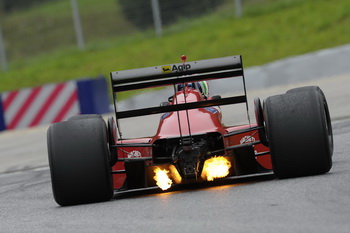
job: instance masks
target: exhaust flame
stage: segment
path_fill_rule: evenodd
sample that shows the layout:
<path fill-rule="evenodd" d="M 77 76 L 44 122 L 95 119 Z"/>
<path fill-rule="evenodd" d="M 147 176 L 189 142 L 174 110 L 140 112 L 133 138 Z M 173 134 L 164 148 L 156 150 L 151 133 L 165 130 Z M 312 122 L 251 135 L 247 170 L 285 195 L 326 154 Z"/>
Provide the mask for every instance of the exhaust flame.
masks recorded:
<path fill-rule="evenodd" d="M 216 178 L 222 178 L 228 175 L 229 173 L 229 168 L 231 167 L 231 163 L 225 158 L 221 156 L 217 157 L 213 157 L 205 161 L 203 169 L 203 173 L 204 173 L 208 181 L 212 181 Z"/>
<path fill-rule="evenodd" d="M 174 165 L 170 165 L 169 167 L 170 173 L 170 175 L 172 179 L 176 184 L 180 184 L 182 182 L 182 178 L 178 171 Z"/>
<path fill-rule="evenodd" d="M 156 167 L 154 171 L 155 172 L 155 176 L 153 178 L 155 179 L 156 183 L 162 190 L 166 190 L 170 188 L 172 183 L 173 183 L 171 179 L 168 176 L 169 171 L 165 169 L 163 169 L 163 170 L 158 167 Z"/>

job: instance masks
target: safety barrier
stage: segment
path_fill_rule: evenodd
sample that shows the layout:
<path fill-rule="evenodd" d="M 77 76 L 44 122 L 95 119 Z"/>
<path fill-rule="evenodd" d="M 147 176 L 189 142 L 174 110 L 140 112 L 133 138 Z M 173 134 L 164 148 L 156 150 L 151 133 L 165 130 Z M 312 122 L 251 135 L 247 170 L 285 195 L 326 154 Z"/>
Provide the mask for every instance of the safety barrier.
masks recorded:
<path fill-rule="evenodd" d="M 28 88 L 12 91 L 2 93 L 0 97 L 0 130 L 6 130 L 30 127 L 62 121 L 73 115 L 84 114 L 101 114 L 109 112 L 110 103 L 107 88 L 106 79 L 102 76 L 96 79 L 86 79 L 64 82 L 66 83 L 50 84 L 32 88 Z"/>

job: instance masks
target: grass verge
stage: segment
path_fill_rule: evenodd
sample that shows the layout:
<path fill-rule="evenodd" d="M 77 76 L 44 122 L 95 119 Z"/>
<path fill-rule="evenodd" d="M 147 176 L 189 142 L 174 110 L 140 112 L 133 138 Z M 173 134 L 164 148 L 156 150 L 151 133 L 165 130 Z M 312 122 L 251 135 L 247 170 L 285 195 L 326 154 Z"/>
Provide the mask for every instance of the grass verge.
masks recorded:
<path fill-rule="evenodd" d="M 43 55 L 35 56 L 30 59 L 18 59 L 12 62 L 9 71 L 0 73 L 0 92 L 19 88 L 69 80 L 82 77 L 94 77 L 101 74 L 108 76 L 110 71 L 127 69 L 178 62 L 181 54 L 186 54 L 189 60 L 205 59 L 239 54 L 243 55 L 245 67 L 259 65 L 282 58 L 349 43 L 350 39 L 350 1 L 344 0 L 282 0 L 278 1 L 269 1 L 264 4 L 257 4 L 246 7 L 242 18 L 238 19 L 233 16 L 231 11 L 224 7 L 212 14 L 193 20 L 183 20 L 165 29 L 163 38 L 155 38 L 153 30 L 141 33 L 136 32 L 131 35 L 96 40 L 88 44 L 86 51 L 80 51 L 73 47 L 63 49 Z"/>

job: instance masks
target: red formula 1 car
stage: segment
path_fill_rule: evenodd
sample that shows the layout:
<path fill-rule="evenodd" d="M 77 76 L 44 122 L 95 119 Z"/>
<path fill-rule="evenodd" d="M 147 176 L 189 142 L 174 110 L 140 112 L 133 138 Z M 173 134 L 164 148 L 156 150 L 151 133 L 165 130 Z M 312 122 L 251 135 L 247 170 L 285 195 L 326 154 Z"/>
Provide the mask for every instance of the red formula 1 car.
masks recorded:
<path fill-rule="evenodd" d="M 102 117 L 97 115 L 84 115 L 71 117 L 68 121 L 53 124 L 49 127 L 47 135 L 49 160 L 54 198 L 58 204 L 63 206 L 111 200 L 116 191 L 138 189 L 158 186 L 164 190 L 176 185 L 210 181 L 227 177 L 238 177 L 251 174 L 264 174 L 274 172 L 278 178 L 286 178 L 320 174 L 328 172 L 332 165 L 333 140 L 332 129 L 327 103 L 323 92 L 317 86 L 303 87 L 290 90 L 285 94 L 268 97 L 262 106 L 259 98 L 255 98 L 254 105 L 256 122 L 242 125 L 227 126 L 222 123 L 221 107 L 243 105 L 249 118 L 246 90 L 241 55 L 221 58 L 180 63 L 168 65 L 121 71 L 111 73 L 111 78 L 115 109 L 115 118 L 110 117 L 106 124 Z M 170 86 L 173 91 L 167 102 L 154 106 L 118 111 L 117 93 L 164 86 Z M 124 119 L 153 115 L 160 115 L 159 125 L 155 135 L 141 138 L 123 138 L 120 121 Z M 207 91 L 207 81 L 211 82 L 222 79 L 242 79 L 243 94 L 225 97 L 215 96 L 209 97 Z"/>

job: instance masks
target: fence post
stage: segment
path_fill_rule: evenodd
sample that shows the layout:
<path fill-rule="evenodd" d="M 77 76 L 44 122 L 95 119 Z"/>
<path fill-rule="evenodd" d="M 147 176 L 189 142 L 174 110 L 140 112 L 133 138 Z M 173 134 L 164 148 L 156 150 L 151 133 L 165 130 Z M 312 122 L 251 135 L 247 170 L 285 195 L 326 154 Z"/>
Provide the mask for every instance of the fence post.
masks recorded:
<path fill-rule="evenodd" d="M 82 50 L 85 49 L 85 45 L 84 40 L 81 23 L 80 18 L 78 5 L 77 0 L 71 0 L 72 11 L 73 17 L 74 27 L 76 36 L 77 44 L 78 48 Z"/>
<path fill-rule="evenodd" d="M 243 9 L 242 4 L 242 0 L 235 0 L 235 13 L 237 18 L 243 17 L 242 16 L 242 7 Z"/>
<path fill-rule="evenodd" d="M 157 36 L 160 37 L 162 36 L 162 25 L 160 9 L 159 5 L 159 1 L 157 0 L 151 0 L 152 11 L 154 24 Z"/>
<path fill-rule="evenodd" d="M 6 72 L 8 69 L 7 59 L 6 54 L 4 42 L 2 30 L 1 25 L 0 23 L 0 60 L 1 66 L 3 71 Z"/>

